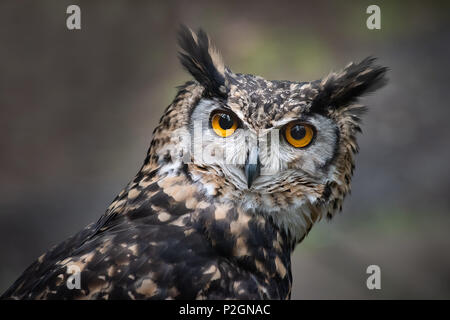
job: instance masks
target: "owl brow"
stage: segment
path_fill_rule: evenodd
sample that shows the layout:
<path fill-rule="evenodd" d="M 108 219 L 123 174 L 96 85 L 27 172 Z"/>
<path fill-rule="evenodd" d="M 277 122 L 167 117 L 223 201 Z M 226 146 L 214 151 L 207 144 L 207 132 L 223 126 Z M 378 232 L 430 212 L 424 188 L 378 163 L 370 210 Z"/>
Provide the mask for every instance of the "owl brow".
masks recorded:
<path fill-rule="evenodd" d="M 235 113 L 228 105 L 223 103 L 219 103 L 219 108 L 217 109 L 215 109 L 215 111 L 223 109 L 222 110 L 229 112 L 232 112 L 234 115 Z"/>
<path fill-rule="evenodd" d="M 310 112 L 298 116 L 296 117 L 287 118 L 280 121 L 273 126 L 273 129 L 279 129 L 285 125 L 291 122 L 295 121 L 309 123 L 311 118 L 314 117 L 315 113 L 310 113 Z"/>

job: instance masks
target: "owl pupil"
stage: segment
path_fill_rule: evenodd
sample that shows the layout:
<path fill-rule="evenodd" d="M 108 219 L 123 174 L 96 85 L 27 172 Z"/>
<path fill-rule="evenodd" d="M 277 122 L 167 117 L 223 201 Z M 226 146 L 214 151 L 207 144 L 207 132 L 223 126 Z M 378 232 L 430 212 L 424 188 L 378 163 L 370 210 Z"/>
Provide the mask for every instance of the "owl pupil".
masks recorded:
<path fill-rule="evenodd" d="M 230 115 L 226 114 L 221 114 L 220 116 L 219 123 L 220 127 L 225 130 L 227 130 L 233 127 L 233 120 Z"/>
<path fill-rule="evenodd" d="M 305 127 L 302 125 L 296 125 L 294 126 L 293 126 L 290 133 L 291 133 L 292 138 L 296 140 L 300 140 L 305 137 L 306 133 Z"/>

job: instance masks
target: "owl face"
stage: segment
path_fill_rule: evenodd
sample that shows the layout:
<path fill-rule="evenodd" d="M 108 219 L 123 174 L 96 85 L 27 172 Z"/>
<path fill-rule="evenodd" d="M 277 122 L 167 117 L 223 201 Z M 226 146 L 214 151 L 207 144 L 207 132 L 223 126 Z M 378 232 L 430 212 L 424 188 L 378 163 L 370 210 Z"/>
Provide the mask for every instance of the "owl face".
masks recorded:
<path fill-rule="evenodd" d="M 342 207 L 342 201 L 350 189 L 350 182 L 354 167 L 354 156 L 358 149 L 356 139 L 364 107 L 355 103 L 359 97 L 380 87 L 385 83 L 386 68 L 374 65 L 375 58 L 367 58 L 357 64 L 351 63 L 340 72 L 332 73 L 320 80 L 310 82 L 270 81 L 257 76 L 235 73 L 225 66 L 204 32 L 194 33 L 183 27 L 179 33 L 180 61 L 196 81 L 185 85 L 167 110 L 155 132 L 148 161 L 157 161 L 161 174 L 169 175 L 180 168 L 188 175 L 190 180 L 215 201 L 229 201 L 241 208 L 268 216 L 291 235 L 294 242 L 302 238 L 317 219 L 324 215 L 331 216 Z M 184 160 L 181 167 L 179 157 Z"/>
<path fill-rule="evenodd" d="M 244 193 L 265 194 L 283 193 L 297 185 L 322 185 L 332 178 L 334 168 L 333 163 L 339 142 L 339 130 L 335 121 L 323 115 L 309 112 L 307 108 L 310 102 L 306 96 L 310 87 L 308 83 L 273 82 L 249 75 L 229 75 L 233 78 L 230 93 L 224 98 L 202 98 L 195 107 L 190 118 L 190 133 L 193 138 L 194 149 L 201 151 L 194 153 L 194 163 L 206 167 L 237 189 Z"/>

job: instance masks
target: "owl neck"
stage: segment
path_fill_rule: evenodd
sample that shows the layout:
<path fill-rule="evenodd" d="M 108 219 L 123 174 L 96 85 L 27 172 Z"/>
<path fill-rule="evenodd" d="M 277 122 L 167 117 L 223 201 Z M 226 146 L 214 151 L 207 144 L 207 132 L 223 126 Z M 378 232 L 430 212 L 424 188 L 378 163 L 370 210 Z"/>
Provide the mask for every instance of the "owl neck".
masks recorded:
<path fill-rule="evenodd" d="M 268 291 L 268 297 L 289 298 L 292 281 L 291 268 L 291 254 L 293 250 L 293 245 L 289 240 L 286 233 L 275 225 L 271 219 L 266 219 L 263 215 L 247 210 L 228 199 L 223 193 L 227 193 L 223 186 L 220 190 L 213 187 L 213 181 L 209 181 L 209 185 L 205 188 L 203 183 L 197 183 L 187 177 L 186 181 L 190 181 L 188 189 L 193 186 L 195 197 L 198 202 L 196 209 L 192 214 L 192 221 L 197 231 L 203 234 L 209 243 L 219 256 L 228 261 L 237 269 L 252 274 Z M 192 199 L 185 199 L 184 203 L 192 202 Z"/>
<path fill-rule="evenodd" d="M 110 213 L 115 212 L 121 215 L 130 216 L 137 212 L 142 212 L 147 208 L 162 208 L 164 212 L 164 218 L 167 224 L 172 224 L 185 229 L 185 234 L 198 233 L 202 238 L 205 246 L 212 249 L 217 259 L 242 272 L 246 272 L 252 275 L 265 290 L 274 290 L 266 294 L 271 297 L 288 298 L 292 282 L 291 267 L 291 254 L 293 250 L 293 246 L 285 232 L 277 227 L 272 221 L 257 213 L 248 211 L 225 198 L 221 193 L 226 191 L 218 191 L 203 181 L 195 181 L 189 173 L 189 167 L 185 165 L 177 166 L 171 162 L 169 171 L 165 165 L 157 168 L 144 166 L 135 178 L 111 206 Z M 150 209 L 148 214 L 160 215 Z"/>

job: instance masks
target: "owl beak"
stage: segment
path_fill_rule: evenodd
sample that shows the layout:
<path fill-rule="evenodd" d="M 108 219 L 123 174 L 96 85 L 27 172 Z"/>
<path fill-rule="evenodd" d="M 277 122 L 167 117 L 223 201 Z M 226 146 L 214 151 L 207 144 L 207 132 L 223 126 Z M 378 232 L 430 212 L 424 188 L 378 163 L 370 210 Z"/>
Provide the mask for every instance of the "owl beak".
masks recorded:
<path fill-rule="evenodd" d="M 247 157 L 245 164 L 245 173 L 247 180 L 247 184 L 248 188 L 250 188 L 253 182 L 260 174 L 260 166 L 261 166 L 259 158 L 259 151 L 257 147 L 253 147 L 248 154 Z"/>

